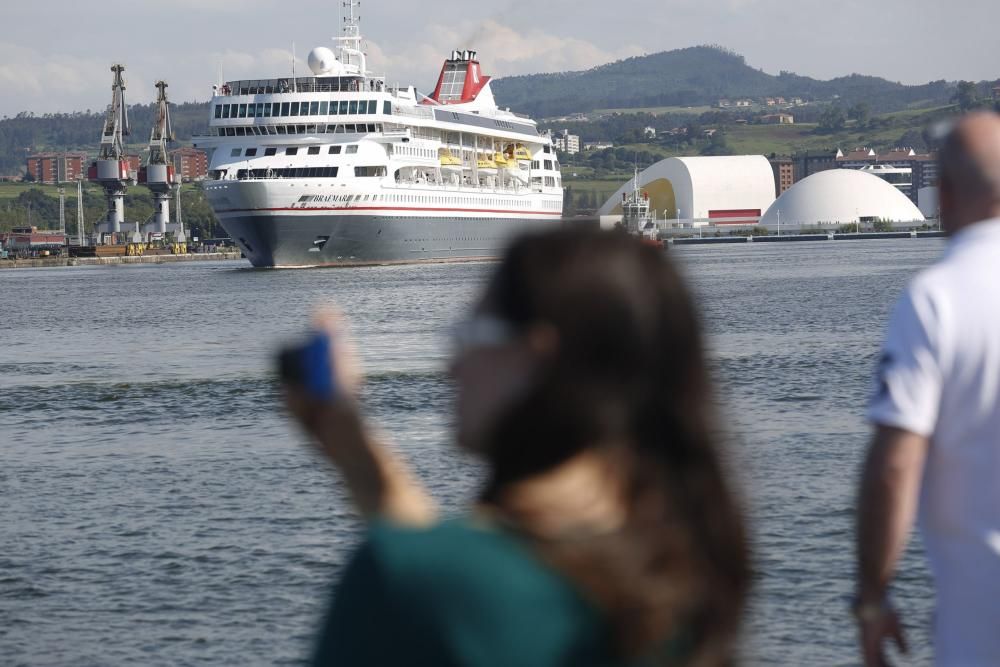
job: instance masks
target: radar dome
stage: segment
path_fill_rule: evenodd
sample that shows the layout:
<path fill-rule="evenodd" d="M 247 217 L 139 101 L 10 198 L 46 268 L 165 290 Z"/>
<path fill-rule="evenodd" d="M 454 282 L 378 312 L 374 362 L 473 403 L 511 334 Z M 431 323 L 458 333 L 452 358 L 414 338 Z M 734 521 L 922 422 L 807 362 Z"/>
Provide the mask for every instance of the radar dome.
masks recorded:
<path fill-rule="evenodd" d="M 329 73 L 333 70 L 340 69 L 340 65 L 331 49 L 324 47 L 317 47 L 310 52 L 308 56 L 308 66 L 315 75 L 321 75 Z"/>

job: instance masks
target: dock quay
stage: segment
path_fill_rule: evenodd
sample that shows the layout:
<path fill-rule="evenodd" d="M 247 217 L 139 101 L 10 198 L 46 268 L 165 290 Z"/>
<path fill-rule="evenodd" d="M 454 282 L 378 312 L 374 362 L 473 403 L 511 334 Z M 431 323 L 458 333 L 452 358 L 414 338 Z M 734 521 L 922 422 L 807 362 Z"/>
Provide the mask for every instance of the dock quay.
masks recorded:
<path fill-rule="evenodd" d="M 243 257 L 240 252 L 219 252 L 211 253 L 170 254 L 131 256 L 83 257 L 54 257 L 0 260 L 0 269 L 25 268 L 42 268 L 105 265 L 150 264 L 158 264 L 192 262 L 199 261 L 224 261 L 239 260 Z"/>
<path fill-rule="evenodd" d="M 869 240 L 900 239 L 912 238 L 921 239 L 946 237 L 946 233 L 942 231 L 933 230 L 929 231 L 903 231 L 881 232 L 843 233 L 838 232 L 756 236 L 733 236 L 675 237 L 669 236 L 663 239 L 668 245 L 706 245 L 752 243 L 776 243 L 799 242 Z"/>

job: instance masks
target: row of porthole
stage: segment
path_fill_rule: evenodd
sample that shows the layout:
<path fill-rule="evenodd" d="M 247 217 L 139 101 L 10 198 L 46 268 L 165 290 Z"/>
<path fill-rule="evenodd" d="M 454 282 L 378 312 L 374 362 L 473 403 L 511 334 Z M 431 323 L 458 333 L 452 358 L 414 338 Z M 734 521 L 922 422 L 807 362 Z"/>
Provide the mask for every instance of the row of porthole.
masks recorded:
<path fill-rule="evenodd" d="M 438 242 L 474 241 L 500 241 L 504 239 L 488 237 L 480 237 L 478 238 L 457 238 L 417 239 L 404 239 L 404 243 L 415 243 Z"/>

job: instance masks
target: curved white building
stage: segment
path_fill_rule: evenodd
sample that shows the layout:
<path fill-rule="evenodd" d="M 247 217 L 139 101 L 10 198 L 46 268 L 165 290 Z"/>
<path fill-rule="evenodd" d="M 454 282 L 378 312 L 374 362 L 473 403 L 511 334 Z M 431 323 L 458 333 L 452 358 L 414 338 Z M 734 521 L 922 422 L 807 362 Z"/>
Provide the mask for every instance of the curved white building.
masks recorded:
<path fill-rule="evenodd" d="M 638 175 L 640 188 L 649 195 L 653 212 L 660 218 L 710 222 L 717 224 L 755 222 L 775 200 L 775 188 L 773 172 L 767 158 L 759 156 L 744 156 L 672 157 L 655 163 Z M 623 195 L 633 190 L 631 181 L 622 186 L 598 211 L 598 215 L 620 215 Z"/>
<path fill-rule="evenodd" d="M 870 173 L 852 169 L 833 169 L 814 174 L 795 184 L 778 198 L 762 217 L 760 224 L 769 227 L 789 225 L 817 225 L 868 222 L 878 219 L 894 222 L 924 221 L 924 216 L 908 198 L 892 185 Z"/>

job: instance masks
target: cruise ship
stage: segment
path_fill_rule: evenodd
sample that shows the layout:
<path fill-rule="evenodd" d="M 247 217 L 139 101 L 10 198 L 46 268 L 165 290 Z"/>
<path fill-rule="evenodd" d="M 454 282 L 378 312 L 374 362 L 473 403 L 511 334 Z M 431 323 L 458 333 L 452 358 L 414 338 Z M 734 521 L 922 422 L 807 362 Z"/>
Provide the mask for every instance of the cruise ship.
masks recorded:
<path fill-rule="evenodd" d="M 335 39 L 335 49 L 320 47 L 308 54 L 311 76 L 225 82 L 214 87 L 208 136 L 199 137 L 196 146 L 210 152 L 209 176 L 204 191 L 220 222 L 255 267 L 293 267 L 477 259 L 496 256 L 513 236 L 523 231 L 560 223 L 564 203 L 560 167 L 550 136 L 540 132 L 534 120 L 498 107 L 475 51 L 453 51 L 446 60 L 432 95 L 422 95 L 414 87 L 388 86 L 385 78 L 369 74 L 362 42 L 357 0 L 344 2 L 343 35 Z"/>

